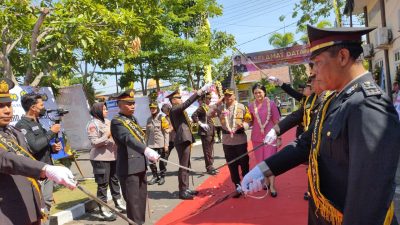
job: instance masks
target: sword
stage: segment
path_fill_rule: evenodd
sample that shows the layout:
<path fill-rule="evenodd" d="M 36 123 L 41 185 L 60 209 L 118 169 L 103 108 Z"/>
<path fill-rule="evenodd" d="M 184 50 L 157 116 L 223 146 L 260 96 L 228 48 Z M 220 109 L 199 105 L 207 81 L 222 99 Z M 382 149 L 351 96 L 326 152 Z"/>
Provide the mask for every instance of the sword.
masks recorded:
<path fill-rule="evenodd" d="M 129 223 L 129 224 L 134 225 L 139 225 L 133 221 L 123 214 L 114 208 L 110 206 L 92 194 L 82 186 L 78 184 L 77 187 L 80 190 L 85 194 L 91 198 L 91 199 L 95 201 L 99 204 L 106 207 L 123 219 Z"/>
<path fill-rule="evenodd" d="M 159 160 L 164 162 L 169 163 L 183 169 L 196 173 L 199 173 L 202 174 L 206 172 L 200 172 L 190 168 L 183 166 L 173 162 L 167 160 L 160 157 Z"/>
<path fill-rule="evenodd" d="M 221 168 L 225 166 L 229 165 L 248 155 L 253 152 L 257 150 L 266 144 L 267 143 L 263 143 L 253 148 L 252 150 L 248 151 L 245 153 L 224 164 L 214 169 L 214 171 L 216 171 Z M 201 174 L 200 176 L 202 176 Z"/>

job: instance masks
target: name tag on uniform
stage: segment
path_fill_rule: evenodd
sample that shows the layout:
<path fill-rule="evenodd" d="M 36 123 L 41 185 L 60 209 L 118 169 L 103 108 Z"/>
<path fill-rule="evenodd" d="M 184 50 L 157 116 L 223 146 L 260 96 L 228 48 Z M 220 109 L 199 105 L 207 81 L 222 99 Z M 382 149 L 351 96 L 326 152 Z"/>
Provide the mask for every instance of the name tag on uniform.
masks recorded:
<path fill-rule="evenodd" d="M 39 130 L 39 127 L 37 126 L 33 126 L 35 127 L 32 127 L 33 132 L 34 131 Z"/>

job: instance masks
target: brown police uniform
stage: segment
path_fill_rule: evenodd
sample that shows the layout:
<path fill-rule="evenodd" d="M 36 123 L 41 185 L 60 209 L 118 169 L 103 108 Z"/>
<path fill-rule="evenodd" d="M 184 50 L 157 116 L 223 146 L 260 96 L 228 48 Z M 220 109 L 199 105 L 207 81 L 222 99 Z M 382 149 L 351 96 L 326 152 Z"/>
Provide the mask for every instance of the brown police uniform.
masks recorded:
<path fill-rule="evenodd" d="M 177 105 L 173 105 L 170 112 L 170 117 L 172 125 L 175 131 L 175 137 L 174 144 L 177 151 L 179 160 L 179 164 L 186 167 L 190 167 L 190 157 L 191 145 L 195 140 L 191 131 L 191 127 L 189 119 L 185 110 L 187 108 L 199 98 L 198 94 L 195 92 L 191 97 L 181 104 Z M 188 194 L 189 184 L 189 172 L 186 170 L 180 168 L 178 174 L 179 189 L 181 198 Z M 172 98 L 180 95 L 178 91 L 175 91 L 169 95 L 168 98 Z"/>
<path fill-rule="evenodd" d="M 209 113 L 209 106 L 204 103 L 202 105 L 198 107 L 194 113 L 192 115 L 192 120 L 196 123 L 200 121 L 201 122 L 208 125 L 209 126 L 209 130 L 205 130 L 200 126 L 198 126 L 198 133 L 201 138 L 202 146 L 204 157 L 206 169 L 208 173 L 215 173 L 213 166 L 214 139 L 215 133 L 215 128 L 211 117 L 206 114 Z M 208 94 L 207 95 L 203 97 L 212 97 L 210 96 L 212 95 Z"/>

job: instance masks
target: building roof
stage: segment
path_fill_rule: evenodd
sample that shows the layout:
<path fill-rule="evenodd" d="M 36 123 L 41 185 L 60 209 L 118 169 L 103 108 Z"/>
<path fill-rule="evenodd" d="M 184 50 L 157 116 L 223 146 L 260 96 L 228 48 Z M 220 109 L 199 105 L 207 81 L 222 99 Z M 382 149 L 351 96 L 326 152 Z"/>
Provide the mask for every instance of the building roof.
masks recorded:
<path fill-rule="evenodd" d="M 279 67 L 267 69 L 263 69 L 260 71 L 254 71 L 246 73 L 244 75 L 240 83 L 252 83 L 260 81 L 262 78 L 266 78 L 266 74 L 269 76 L 273 76 L 281 80 L 286 83 L 290 83 L 289 73 L 289 69 L 288 65 L 283 67 Z"/>

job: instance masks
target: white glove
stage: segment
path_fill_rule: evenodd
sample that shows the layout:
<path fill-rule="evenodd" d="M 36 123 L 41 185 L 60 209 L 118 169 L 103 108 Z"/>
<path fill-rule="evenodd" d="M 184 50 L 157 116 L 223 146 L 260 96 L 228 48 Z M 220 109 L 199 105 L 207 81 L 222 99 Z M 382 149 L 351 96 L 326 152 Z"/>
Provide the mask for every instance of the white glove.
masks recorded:
<path fill-rule="evenodd" d="M 199 121 L 199 126 L 205 130 L 206 131 L 208 131 L 210 128 L 208 124 L 204 123 L 203 123 Z"/>
<path fill-rule="evenodd" d="M 276 85 L 281 86 L 282 86 L 283 82 L 279 79 L 273 76 L 269 76 L 268 79 L 268 80 Z"/>
<path fill-rule="evenodd" d="M 146 147 L 145 152 L 144 150 L 144 154 L 146 157 L 147 158 L 151 161 L 153 162 L 157 162 L 160 157 L 160 155 L 154 150 L 150 148 Z"/>
<path fill-rule="evenodd" d="M 242 190 L 245 194 L 254 193 L 262 190 L 263 188 L 264 181 L 265 177 L 262 172 L 257 165 L 245 175 L 241 183 L 241 186 Z"/>
<path fill-rule="evenodd" d="M 276 131 L 272 128 L 267 134 L 264 139 L 264 143 L 270 145 L 273 143 L 277 140 L 277 136 Z"/>
<path fill-rule="evenodd" d="M 201 89 L 201 90 L 204 94 L 204 92 L 209 92 L 211 90 L 212 84 L 213 83 L 206 83 Z"/>
<path fill-rule="evenodd" d="M 74 179 L 74 177 L 71 171 L 67 168 L 63 166 L 58 166 L 46 165 L 43 169 L 45 172 L 46 177 L 50 180 L 51 180 L 58 184 L 61 184 L 72 190 L 72 189 L 76 188 L 77 183 Z"/>

